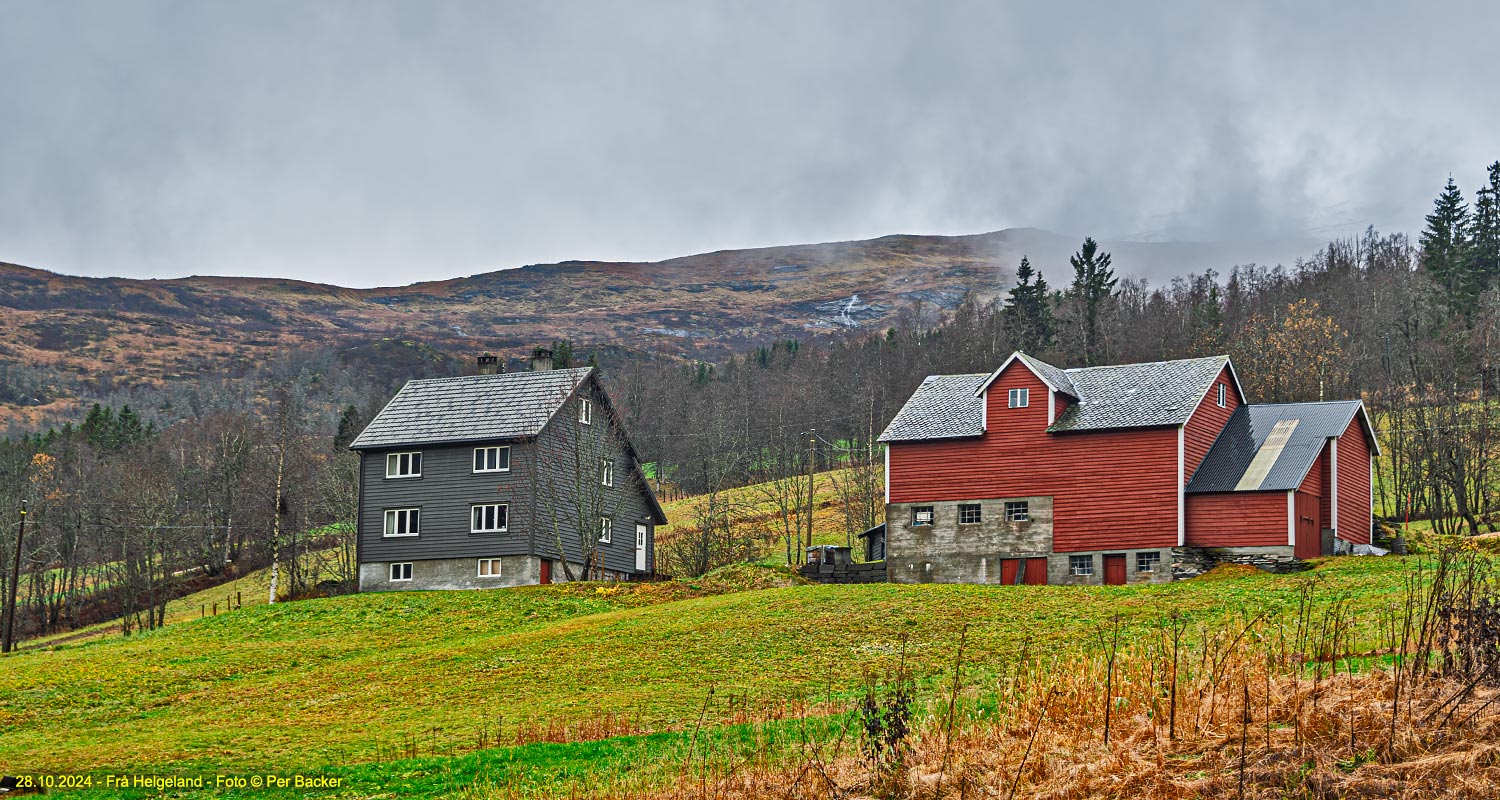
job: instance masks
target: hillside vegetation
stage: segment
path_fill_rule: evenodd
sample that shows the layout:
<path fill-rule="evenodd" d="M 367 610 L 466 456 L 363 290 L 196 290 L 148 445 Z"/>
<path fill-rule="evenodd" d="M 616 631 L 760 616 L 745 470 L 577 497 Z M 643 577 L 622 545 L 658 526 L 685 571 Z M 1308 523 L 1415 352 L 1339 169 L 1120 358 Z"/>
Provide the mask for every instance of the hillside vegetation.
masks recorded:
<path fill-rule="evenodd" d="M 799 586 L 719 593 L 745 585 L 766 585 L 765 572 L 750 567 L 695 583 L 619 585 L 577 584 L 489 591 L 373 594 L 260 606 L 205 620 L 188 621 L 126 640 L 114 639 L 11 654 L 0 673 L 0 769 L 29 771 L 302 769 L 365 762 L 397 752 L 454 754 L 483 741 L 514 741 L 525 727 L 581 731 L 611 717 L 620 731 L 680 730 L 696 723 L 710 692 L 758 705 L 800 693 L 848 695 L 868 669 L 890 669 L 901 656 L 923 683 L 949 669 L 961 634 L 976 670 L 995 670 L 1027 648 L 1066 653 L 1093 648 L 1100 631 L 1117 612 L 1128 627 L 1154 623 L 1174 610 L 1209 628 L 1266 608 L 1294 606 L 1299 586 L 1315 585 L 1321 603 L 1343 598 L 1370 610 L 1369 625 L 1404 577 L 1399 559 L 1340 559 L 1302 576 L 1274 576 L 1251 572 L 1224 579 L 1129 587 Z M 717 705 L 705 724 L 734 723 L 730 710 Z"/>

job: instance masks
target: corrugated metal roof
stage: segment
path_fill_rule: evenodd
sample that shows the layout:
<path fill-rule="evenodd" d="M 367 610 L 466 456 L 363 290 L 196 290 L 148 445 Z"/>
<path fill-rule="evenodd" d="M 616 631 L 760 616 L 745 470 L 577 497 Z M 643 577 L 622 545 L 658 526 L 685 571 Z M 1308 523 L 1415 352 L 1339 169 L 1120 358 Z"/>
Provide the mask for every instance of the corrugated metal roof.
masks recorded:
<path fill-rule="evenodd" d="M 523 438 L 536 435 L 591 371 L 590 367 L 409 381 L 351 444 L 351 449 L 370 449 L 422 444 Z"/>
<path fill-rule="evenodd" d="M 883 442 L 976 437 L 983 434 L 983 400 L 973 394 L 990 376 L 986 373 L 959 375 L 935 375 L 927 377 L 903 406 L 878 439 Z"/>
<path fill-rule="evenodd" d="M 1229 360 L 1226 355 L 1202 358 L 1100 367 L 1074 368 L 1065 371 L 1077 393 L 1078 402 L 1069 405 L 1048 430 L 1054 432 L 1064 432 L 1118 428 L 1169 426 L 1185 423 Z"/>
<path fill-rule="evenodd" d="M 1186 487 L 1188 493 L 1244 491 L 1289 491 L 1300 486 L 1328 439 L 1341 435 L 1363 406 L 1358 400 L 1307 403 L 1247 405 L 1236 410 Z M 1278 452 L 1274 452 L 1279 437 L 1272 435 L 1279 431 L 1285 436 Z M 1247 475 L 1261 479 L 1246 481 Z"/>

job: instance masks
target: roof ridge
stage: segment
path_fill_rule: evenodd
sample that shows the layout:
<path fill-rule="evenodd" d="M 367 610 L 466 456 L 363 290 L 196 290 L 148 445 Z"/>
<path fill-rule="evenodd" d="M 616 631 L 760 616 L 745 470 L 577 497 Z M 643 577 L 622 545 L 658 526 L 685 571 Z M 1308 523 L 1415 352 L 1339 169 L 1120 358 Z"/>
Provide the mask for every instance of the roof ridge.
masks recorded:
<path fill-rule="evenodd" d="M 1089 370 L 1112 369 L 1118 368 L 1146 366 L 1160 364 L 1171 364 L 1217 360 L 1229 360 L 1229 356 L 1225 354 L 1211 356 L 1128 363 L 1124 364 L 1100 365 L 1066 368 L 1059 368 L 1068 373 Z"/>
<path fill-rule="evenodd" d="M 548 373 L 567 373 L 592 370 L 594 367 L 572 367 L 548 370 L 499 373 L 491 375 L 471 375 L 449 376 L 433 378 L 413 378 L 406 381 L 407 385 L 415 383 L 429 383 L 464 380 L 469 380 L 479 378 L 496 378 L 535 375 L 544 375 Z"/>

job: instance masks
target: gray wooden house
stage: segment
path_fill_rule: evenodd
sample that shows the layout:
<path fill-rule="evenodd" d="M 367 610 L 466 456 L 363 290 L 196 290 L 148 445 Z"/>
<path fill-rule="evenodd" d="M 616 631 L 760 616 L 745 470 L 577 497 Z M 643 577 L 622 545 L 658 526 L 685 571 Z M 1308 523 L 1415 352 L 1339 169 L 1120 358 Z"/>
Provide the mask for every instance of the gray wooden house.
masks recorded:
<path fill-rule="evenodd" d="M 550 359 L 533 360 L 533 371 L 495 374 L 496 359 L 481 357 L 481 375 L 409 381 L 350 445 L 361 459 L 358 528 L 360 591 L 485 588 L 556 582 L 572 579 L 632 580 L 654 573 L 654 530 L 667 520 L 642 471 L 639 458 L 593 368 L 550 370 Z"/>

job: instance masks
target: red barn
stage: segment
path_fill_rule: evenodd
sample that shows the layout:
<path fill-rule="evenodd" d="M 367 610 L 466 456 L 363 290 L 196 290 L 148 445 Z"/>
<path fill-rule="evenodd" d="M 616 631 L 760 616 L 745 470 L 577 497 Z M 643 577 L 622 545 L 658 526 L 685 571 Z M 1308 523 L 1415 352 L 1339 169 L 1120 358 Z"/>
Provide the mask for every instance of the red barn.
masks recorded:
<path fill-rule="evenodd" d="M 879 439 L 886 444 L 887 525 L 885 547 L 889 579 L 899 582 L 1038 583 L 1111 583 L 1172 580 L 1172 565 L 1227 560 L 1273 567 L 1334 550 L 1337 544 L 1370 542 L 1372 463 L 1379 446 L 1361 401 L 1249 405 L 1227 356 L 1064 370 L 1017 351 L 992 373 L 930 376 L 917 389 Z"/>

